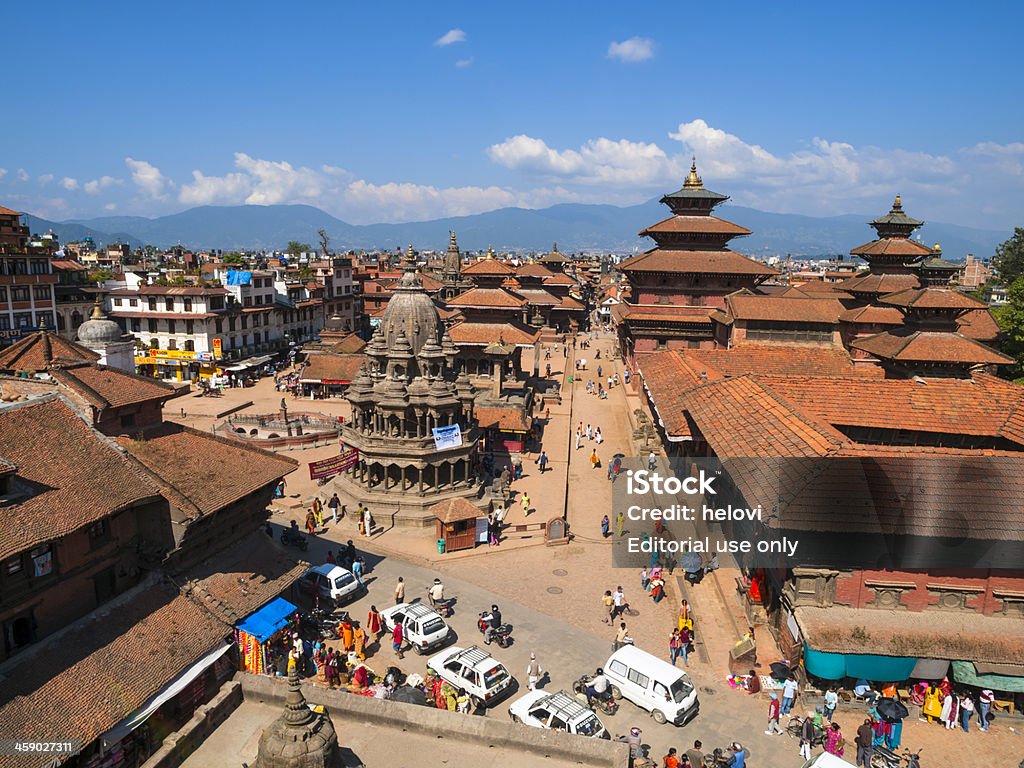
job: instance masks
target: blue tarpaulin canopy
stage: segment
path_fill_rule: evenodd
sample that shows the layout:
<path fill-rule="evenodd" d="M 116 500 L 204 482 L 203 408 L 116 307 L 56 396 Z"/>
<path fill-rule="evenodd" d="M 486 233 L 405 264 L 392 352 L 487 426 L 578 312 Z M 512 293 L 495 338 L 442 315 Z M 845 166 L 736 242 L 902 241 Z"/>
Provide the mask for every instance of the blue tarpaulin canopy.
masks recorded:
<path fill-rule="evenodd" d="M 278 597 L 240 622 L 236 628 L 254 637 L 262 644 L 277 632 L 288 624 L 290 617 L 298 610 L 296 606 L 282 598 Z"/>
<path fill-rule="evenodd" d="M 251 285 L 252 271 L 235 270 L 229 270 L 227 273 L 227 285 L 237 286 L 240 285 Z"/>
<path fill-rule="evenodd" d="M 804 651 L 804 665 L 808 672 L 816 677 L 826 680 L 838 680 L 848 677 L 880 682 L 900 682 L 909 678 L 917 663 L 918 658 L 897 657 L 863 654 L 841 654 L 818 651 L 805 644 Z"/>

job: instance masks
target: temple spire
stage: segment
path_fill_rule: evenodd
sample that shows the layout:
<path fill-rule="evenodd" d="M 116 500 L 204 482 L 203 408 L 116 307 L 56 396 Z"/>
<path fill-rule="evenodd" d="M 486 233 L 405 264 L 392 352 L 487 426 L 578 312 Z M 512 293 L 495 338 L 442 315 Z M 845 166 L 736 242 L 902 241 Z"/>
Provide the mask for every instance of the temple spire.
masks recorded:
<path fill-rule="evenodd" d="M 696 167 L 695 154 L 691 159 L 691 166 L 689 174 L 684 183 L 684 189 L 699 189 L 703 188 L 702 179 L 697 173 Z"/>

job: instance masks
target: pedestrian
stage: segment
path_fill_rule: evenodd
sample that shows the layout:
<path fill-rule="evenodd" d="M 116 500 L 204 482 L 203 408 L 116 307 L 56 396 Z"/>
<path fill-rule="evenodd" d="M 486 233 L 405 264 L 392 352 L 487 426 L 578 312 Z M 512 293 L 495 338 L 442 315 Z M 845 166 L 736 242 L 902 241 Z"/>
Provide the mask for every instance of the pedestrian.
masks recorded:
<path fill-rule="evenodd" d="M 535 653 L 530 653 L 530 661 L 527 668 L 528 688 L 530 690 L 536 690 L 536 685 L 543 673 L 543 671 L 538 661 L 537 662 Z"/>
<path fill-rule="evenodd" d="M 650 582 L 650 577 L 648 569 L 645 567 L 640 571 L 640 576 L 641 586 L 642 590 L 646 591 Z"/>
<path fill-rule="evenodd" d="M 694 742 L 694 747 L 686 752 L 685 755 L 690 768 L 702 768 L 704 765 L 704 756 L 702 752 L 702 743 L 699 739 Z"/>
<path fill-rule="evenodd" d="M 595 440 L 599 445 L 603 443 L 603 439 L 602 432 L 598 426 L 595 433 Z"/>
<path fill-rule="evenodd" d="M 593 469 L 600 468 L 600 460 L 597 454 L 596 449 L 594 449 L 589 459 Z"/>
<path fill-rule="evenodd" d="M 608 515 L 604 515 L 601 521 L 601 530 L 602 538 L 606 539 L 609 535 L 610 531 L 610 521 Z"/>
<path fill-rule="evenodd" d="M 548 462 L 548 457 L 546 452 L 542 451 L 537 460 L 537 463 L 539 467 L 540 474 L 543 474 L 546 470 Z"/>
<path fill-rule="evenodd" d="M 581 446 L 581 436 L 578 430 L 575 434 L 575 449 L 578 450 Z"/>
<path fill-rule="evenodd" d="M 606 380 L 607 384 L 607 388 L 610 390 L 613 386 L 613 380 L 612 376 L 608 376 Z"/>
<path fill-rule="evenodd" d="M 801 735 L 799 748 L 801 757 L 805 760 L 809 760 L 815 735 L 814 718 L 814 711 L 808 711 L 801 727 Z"/>
<path fill-rule="evenodd" d="M 865 768 L 870 768 L 870 760 L 873 749 L 873 743 L 874 733 L 872 727 L 872 722 L 870 718 L 866 718 L 858 728 L 855 743 L 857 749 L 856 760 L 856 765 Z"/>
<path fill-rule="evenodd" d="M 444 601 L 444 588 L 443 584 L 439 578 L 435 578 L 432 585 L 428 590 L 428 600 L 431 608 L 436 608 L 438 604 Z"/>
<path fill-rule="evenodd" d="M 381 615 L 375 605 L 371 605 L 367 618 L 367 632 L 372 636 L 375 641 L 379 641 L 382 632 L 384 627 Z"/>
<path fill-rule="evenodd" d="M 345 547 L 344 563 L 343 564 L 346 568 L 351 569 L 358 555 L 357 550 L 352 540 L 348 540 Z"/>
<path fill-rule="evenodd" d="M 286 489 L 286 483 L 284 479 L 281 479 L 277 485 L 275 491 L 275 497 L 280 498 L 284 497 Z"/>
<path fill-rule="evenodd" d="M 831 723 L 833 718 L 834 713 L 838 703 L 838 695 L 836 687 L 833 685 L 824 693 L 823 704 L 825 718 Z"/>
<path fill-rule="evenodd" d="M 615 610 L 614 599 L 611 590 L 606 590 L 602 599 L 602 603 L 604 607 L 605 615 L 603 622 L 610 625 L 616 616 Z"/>
<path fill-rule="evenodd" d="M 989 689 L 982 689 L 979 694 L 978 706 L 979 716 L 979 724 L 982 732 L 987 732 L 989 727 L 989 718 L 991 706 L 994 701 L 994 692 Z"/>
<path fill-rule="evenodd" d="M 945 695 L 939 716 L 939 720 L 944 724 L 946 730 L 951 730 L 955 728 L 959 721 L 959 699 L 950 691 Z"/>
<path fill-rule="evenodd" d="M 781 715 L 788 715 L 793 707 L 796 697 L 798 688 L 798 684 L 794 677 L 791 673 L 784 683 L 781 710 Z M 809 716 L 813 717 L 814 713 L 812 711 Z"/>
<path fill-rule="evenodd" d="M 399 659 L 403 659 L 404 655 L 402 649 L 404 638 L 404 631 L 401 622 L 396 622 L 392 635 L 392 640 L 393 650 Z"/>
<path fill-rule="evenodd" d="M 353 625 L 353 643 L 354 651 L 360 660 L 365 660 L 366 656 L 365 654 L 366 634 L 357 621 Z"/>
<path fill-rule="evenodd" d="M 832 723 L 826 734 L 824 748 L 825 751 L 837 757 L 842 757 L 844 753 L 845 741 L 838 723 Z"/>
<path fill-rule="evenodd" d="M 617 514 L 616 518 L 617 532 L 618 536 L 622 537 L 624 533 L 625 518 L 624 513 L 621 509 Z"/>
<path fill-rule="evenodd" d="M 337 565 L 336 560 L 332 551 L 328 550 L 326 557 L 326 561 L 328 564 Z"/>
<path fill-rule="evenodd" d="M 332 521 L 335 525 L 338 521 L 338 514 L 341 504 L 337 493 L 334 493 L 329 501 L 327 506 L 331 511 Z"/>
<path fill-rule="evenodd" d="M 307 513 L 305 521 L 305 525 L 306 529 L 310 535 L 315 535 L 316 531 L 316 521 L 315 516 L 311 508 Z"/>
<path fill-rule="evenodd" d="M 651 597 L 656 604 L 665 597 L 664 587 L 665 581 L 659 576 L 651 579 Z M 656 568 L 655 570 L 661 570 Z"/>
<path fill-rule="evenodd" d="M 598 378 L 602 377 L 603 373 L 603 366 L 599 365 L 597 370 L 597 374 Z"/>
<path fill-rule="evenodd" d="M 524 517 L 528 517 L 530 510 L 530 505 L 531 501 L 529 495 L 524 492 L 522 496 L 521 503 Z"/>
<path fill-rule="evenodd" d="M 360 588 L 365 588 L 362 578 L 364 565 L 364 562 L 361 556 L 357 556 L 354 561 L 352 567 L 352 573 L 358 583 Z"/>
<path fill-rule="evenodd" d="M 374 526 L 374 521 L 370 510 L 366 507 L 363 514 L 363 528 L 365 537 L 371 537 Z"/>
<path fill-rule="evenodd" d="M 965 733 L 969 733 L 969 722 L 974 711 L 975 707 L 974 702 L 969 693 L 965 693 L 960 700 L 960 706 L 961 724 L 962 728 Z"/>
<path fill-rule="evenodd" d="M 613 652 L 617 650 L 626 644 L 626 639 L 628 636 L 627 626 L 625 622 L 620 622 L 619 629 L 617 630 L 613 644 Z"/>
<path fill-rule="evenodd" d="M 680 645 L 679 630 L 675 628 L 670 636 L 669 643 L 669 650 L 670 662 L 674 667 L 680 652 Z"/>
<path fill-rule="evenodd" d="M 770 695 L 770 699 L 768 711 L 768 725 L 765 731 L 766 735 L 780 734 L 781 735 L 783 731 L 779 723 L 780 715 L 780 705 L 777 694 L 773 692 Z"/>
<path fill-rule="evenodd" d="M 648 460 L 648 469 L 653 472 L 657 466 L 657 456 L 653 450 L 649 453 Z"/>
<path fill-rule="evenodd" d="M 586 427 L 585 433 L 587 441 L 592 440 L 592 428 L 590 424 L 589 423 Z"/>
<path fill-rule="evenodd" d="M 323 520 L 323 504 L 319 497 L 313 499 L 312 510 L 316 524 L 318 529 L 323 528 L 324 523 Z"/>
<path fill-rule="evenodd" d="M 551 374 L 551 364 L 547 362 L 546 367 L 546 377 L 550 378 Z"/>
<path fill-rule="evenodd" d="M 621 472 L 622 464 L 621 457 L 615 457 L 612 463 L 612 467 L 613 473 L 611 479 L 613 484 Z"/>
<path fill-rule="evenodd" d="M 624 384 L 628 385 L 630 381 L 630 372 L 628 369 L 623 372 Z"/>
<path fill-rule="evenodd" d="M 394 593 L 395 601 L 396 605 L 404 602 L 405 598 L 405 585 L 403 577 L 399 576 L 397 582 Z"/>
<path fill-rule="evenodd" d="M 668 754 L 663 759 L 663 768 L 680 768 L 680 761 L 678 757 L 676 748 L 673 747 L 669 749 Z"/>
<path fill-rule="evenodd" d="M 623 587 L 619 585 L 612 595 L 615 608 L 613 618 L 622 614 L 625 610 L 626 605 Z"/>
<path fill-rule="evenodd" d="M 688 666 L 688 655 L 690 651 L 692 636 L 691 630 L 685 628 L 679 631 L 679 640 L 680 644 L 679 655 L 683 658 L 684 666 Z"/>

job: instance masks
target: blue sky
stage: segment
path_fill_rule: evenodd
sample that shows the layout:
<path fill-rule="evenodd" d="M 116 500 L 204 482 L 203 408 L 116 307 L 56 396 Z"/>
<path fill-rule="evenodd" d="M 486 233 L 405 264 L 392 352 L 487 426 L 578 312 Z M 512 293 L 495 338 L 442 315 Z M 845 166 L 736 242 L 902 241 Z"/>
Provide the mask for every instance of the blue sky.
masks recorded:
<path fill-rule="evenodd" d="M 310 203 L 352 222 L 413 220 L 518 205 L 537 208 L 560 202 L 636 203 L 677 187 L 694 152 L 707 186 L 757 208 L 815 215 L 883 212 L 897 191 L 918 218 L 996 228 L 1024 225 L 1024 114 L 1016 40 L 1024 14 L 1019 3 L 984 3 L 972 8 L 952 3 L 532 3 L 355 3 L 295 2 L 21 4 L 15 17 L 20 28 L 0 50 L 10 89 L 0 137 L 0 203 L 54 219 L 111 215 L 161 215 L 201 204 Z"/>

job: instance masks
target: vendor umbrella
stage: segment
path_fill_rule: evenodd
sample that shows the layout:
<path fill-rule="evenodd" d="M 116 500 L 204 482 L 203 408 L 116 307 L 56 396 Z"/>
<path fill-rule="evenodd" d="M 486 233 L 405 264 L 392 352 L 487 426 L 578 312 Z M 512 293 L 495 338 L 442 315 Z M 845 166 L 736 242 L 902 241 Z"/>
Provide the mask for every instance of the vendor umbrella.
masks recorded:
<path fill-rule="evenodd" d="M 612 457 L 613 459 L 617 458 L 622 459 L 620 458 L 625 458 L 625 454 L 621 453 L 615 453 Z"/>
<path fill-rule="evenodd" d="M 426 699 L 422 690 L 418 688 L 410 686 L 402 686 L 394 689 L 391 694 L 390 699 L 393 701 L 423 706 L 427 705 Z"/>
<path fill-rule="evenodd" d="M 770 664 L 771 673 L 771 677 L 776 680 L 786 680 L 792 672 L 789 666 L 785 663 L 780 661 Z"/>
<path fill-rule="evenodd" d="M 880 717 L 887 722 L 895 722 L 903 720 L 909 714 L 907 708 L 900 702 L 892 698 L 881 698 L 876 702 L 875 707 Z"/>
<path fill-rule="evenodd" d="M 690 552 L 683 555 L 680 560 L 680 567 L 688 573 L 694 573 L 702 570 L 702 564 L 700 555 L 698 553 Z"/>

